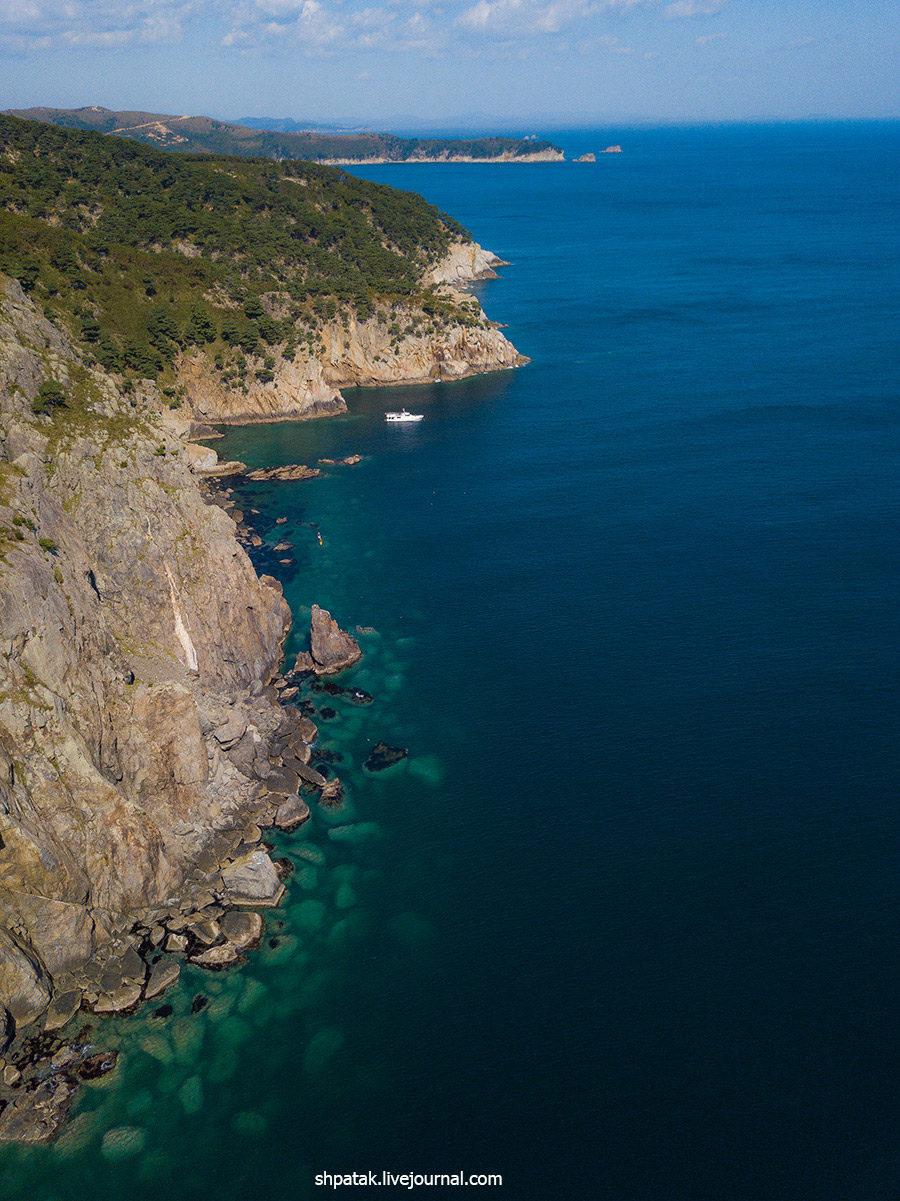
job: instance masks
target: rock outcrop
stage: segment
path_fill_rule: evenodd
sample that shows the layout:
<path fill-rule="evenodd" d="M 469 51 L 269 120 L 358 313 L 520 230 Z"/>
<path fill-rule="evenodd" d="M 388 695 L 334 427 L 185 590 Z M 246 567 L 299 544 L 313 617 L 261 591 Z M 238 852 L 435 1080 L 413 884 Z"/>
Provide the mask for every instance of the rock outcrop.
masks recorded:
<path fill-rule="evenodd" d="M 494 276 L 504 261 L 472 241 L 452 243 L 446 255 L 423 274 L 422 285 L 435 287 L 447 310 L 440 317 L 430 318 L 414 303 L 398 304 L 361 322 L 351 311 L 322 325 L 312 346 L 304 342 L 285 357 L 284 348 L 270 347 L 273 364 L 270 381 L 249 378 L 242 391 L 226 387 L 202 350 L 195 350 L 179 361 L 179 373 L 193 420 L 200 423 L 242 424 L 323 417 L 347 411 L 340 389 L 345 386 L 410 384 L 459 379 L 471 375 L 513 368 L 528 363 L 497 326 L 489 321 L 475 298 L 459 289 L 469 283 Z M 226 467 L 241 467 L 237 464 L 221 466 L 199 456 L 192 465 L 196 474 L 230 474 Z"/>
<path fill-rule="evenodd" d="M 314 672 L 318 676 L 338 673 L 357 662 L 363 656 L 359 646 L 351 635 L 341 630 L 328 611 L 314 604 L 311 613 L 310 651 L 298 654 L 293 671 L 300 673 Z"/>
<path fill-rule="evenodd" d="M 235 523 L 216 505 L 207 504 L 189 463 L 203 467 L 205 455 L 189 454 L 155 414 L 149 389 L 136 411 L 103 373 L 84 365 L 59 329 L 38 315 L 17 284 L 0 276 L 0 965 L 0 1004 L 20 1028 L 44 1012 L 56 996 L 53 1022 L 63 1021 L 76 988 L 97 1012 L 132 1008 L 146 987 L 143 960 L 126 955 L 137 927 L 147 929 L 183 905 L 206 905 L 217 896 L 273 904 L 283 888 L 264 849 L 241 853 L 242 829 L 284 801 L 267 793 L 264 780 L 291 754 L 309 751 L 302 739 L 316 728 L 296 711 L 281 707 L 273 686 L 291 616 L 276 580 L 258 577 L 235 536 Z M 33 417 L 30 403 L 47 377 L 61 381 L 71 401 L 55 420 Z"/>
<path fill-rule="evenodd" d="M 487 278 L 497 278 L 497 267 L 509 265 L 491 252 L 484 249 L 478 243 L 459 241 L 451 244 L 445 256 L 425 275 L 424 283 L 429 284 L 447 284 L 457 286 L 461 284 Z"/>
<path fill-rule="evenodd" d="M 255 481 L 296 481 L 314 478 L 321 475 L 321 470 L 303 465 L 287 465 L 271 468 L 260 468 L 246 472 L 246 478 Z"/>

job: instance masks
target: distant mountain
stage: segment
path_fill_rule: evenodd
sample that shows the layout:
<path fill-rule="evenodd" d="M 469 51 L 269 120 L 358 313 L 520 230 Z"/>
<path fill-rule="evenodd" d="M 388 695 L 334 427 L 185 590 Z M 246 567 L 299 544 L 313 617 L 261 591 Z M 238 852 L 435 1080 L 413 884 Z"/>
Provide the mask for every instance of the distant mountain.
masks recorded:
<path fill-rule="evenodd" d="M 183 116 L 135 111 L 116 112 L 97 105 L 77 109 L 37 108 L 7 111 L 7 115 L 64 127 L 116 135 L 156 147 L 185 154 L 212 154 L 280 160 L 300 160 L 336 164 L 375 162 L 481 162 L 564 161 L 563 151 L 549 142 L 503 137 L 484 137 L 472 139 L 402 138 L 391 134 L 371 132 L 280 131 L 232 124 L 203 116 Z"/>
<path fill-rule="evenodd" d="M 369 127 L 362 125 L 341 125 L 332 123 L 300 122 L 290 118 L 282 118 L 262 117 L 258 118 L 247 117 L 237 119 L 233 124 L 257 130 L 288 133 L 310 132 L 358 133 L 367 131 Z"/>

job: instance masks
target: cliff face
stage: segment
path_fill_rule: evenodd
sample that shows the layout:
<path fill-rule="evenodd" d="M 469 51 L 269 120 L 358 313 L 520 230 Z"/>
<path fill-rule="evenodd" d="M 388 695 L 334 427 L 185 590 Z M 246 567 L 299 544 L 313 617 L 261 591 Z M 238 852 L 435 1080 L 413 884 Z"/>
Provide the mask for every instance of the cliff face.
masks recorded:
<path fill-rule="evenodd" d="M 477 156 L 447 150 L 435 153 L 414 153 L 402 159 L 380 156 L 371 156 L 351 158 L 345 157 L 334 157 L 322 158 L 315 160 L 325 165 L 337 166 L 356 165 L 377 165 L 391 163 L 479 163 L 488 164 L 565 162 L 565 155 L 561 150 L 554 148 L 540 151 L 519 153 L 508 151 L 497 154 Z"/>
<path fill-rule="evenodd" d="M 278 584 L 257 577 L 223 510 L 205 503 L 179 440 L 166 433 L 147 393 L 135 409 L 100 372 L 89 372 L 57 329 L 37 314 L 18 286 L 0 275 L 0 915 L 0 1001 L 20 1024 L 34 1018 L 89 958 L 121 952 L 132 924 L 210 886 L 223 851 L 240 840 L 234 834 L 259 805 L 271 747 L 289 724 L 270 687 L 290 618 Z M 33 417 L 30 406 L 41 382 L 51 376 L 65 384 L 73 403 L 52 420 Z"/>
<path fill-rule="evenodd" d="M 291 361 L 275 352 L 274 379 L 267 383 L 251 382 L 246 393 L 223 388 L 203 352 L 195 352 L 180 363 L 180 375 L 195 420 L 214 423 L 246 423 L 317 417 L 347 411 L 339 390 L 342 386 L 428 383 L 519 366 L 528 362 L 496 326 L 490 323 L 475 299 L 456 290 L 470 282 L 496 276 L 495 267 L 504 265 L 501 259 L 474 242 L 453 242 L 445 256 L 423 276 L 423 284 L 437 286 L 441 298 L 466 305 L 466 321 L 452 320 L 431 328 L 414 306 L 396 306 L 387 314 L 358 322 L 353 315 L 325 323 L 312 350 L 300 348 Z"/>

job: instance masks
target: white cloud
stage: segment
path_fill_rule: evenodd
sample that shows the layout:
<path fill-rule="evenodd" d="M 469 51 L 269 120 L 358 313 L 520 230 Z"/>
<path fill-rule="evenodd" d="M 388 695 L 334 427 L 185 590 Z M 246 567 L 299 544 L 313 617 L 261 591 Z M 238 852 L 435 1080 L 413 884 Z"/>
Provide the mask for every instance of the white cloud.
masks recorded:
<path fill-rule="evenodd" d="M 688 19 L 699 16 L 713 16 L 723 9 L 727 0 L 676 0 L 665 8 L 664 15 L 669 19 Z"/>
<path fill-rule="evenodd" d="M 532 46 L 552 40 L 555 47 L 582 43 L 584 39 L 615 46 L 618 39 L 601 32 L 605 22 L 639 8 L 668 19 L 712 15 L 725 5 L 721 0 L 633 0 L 121 0 L 0 0 L 0 48 L 41 50 L 52 46 L 112 50 L 128 46 L 178 42 L 191 21 L 202 17 L 220 45 L 242 51 L 294 48 L 309 54 L 328 54 L 343 51 L 391 51 L 414 50 L 435 53 L 457 49 L 479 53 L 527 53 Z M 632 48 L 618 45 L 615 53 L 630 54 Z"/>
<path fill-rule="evenodd" d="M 133 0 L 129 3 L 116 3 L 111 0 L 0 0 L 0 43 L 15 49 L 44 49 L 52 45 L 114 49 L 131 44 L 154 44 L 179 41 L 182 36 L 184 23 L 204 6 L 205 0 Z"/>

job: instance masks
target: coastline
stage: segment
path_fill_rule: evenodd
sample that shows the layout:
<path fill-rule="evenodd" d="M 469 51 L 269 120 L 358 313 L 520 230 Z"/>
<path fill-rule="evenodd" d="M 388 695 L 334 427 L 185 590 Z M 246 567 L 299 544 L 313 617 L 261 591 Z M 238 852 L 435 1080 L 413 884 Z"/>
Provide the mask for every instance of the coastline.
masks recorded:
<path fill-rule="evenodd" d="M 108 794 L 107 835 L 112 855 L 102 908 L 91 897 L 99 889 L 96 871 L 76 848 L 62 877 L 51 882 L 26 868 L 0 891 L 0 986 L 7 1006 L 0 1008 L 0 1143 L 39 1143 L 54 1140 L 85 1082 L 116 1071 L 117 1051 L 92 1034 L 90 1016 L 126 1017 L 176 986 L 184 964 L 214 972 L 240 966 L 262 939 L 265 912 L 281 905 L 289 866 L 263 832 L 294 833 L 310 820 L 310 801 L 340 813 L 344 788 L 312 767 L 319 730 L 297 702 L 304 675 L 282 671 L 281 660 L 292 618 L 277 579 L 255 571 L 246 555 L 263 541 L 224 487 L 208 480 L 184 443 L 196 421 L 228 423 L 205 412 L 172 412 L 147 392 L 142 399 L 156 409 L 147 426 L 128 423 L 114 437 L 163 489 L 178 488 L 179 500 L 171 516 L 143 503 L 123 502 L 114 545 L 102 549 L 106 518 L 84 525 L 85 515 L 108 506 L 110 483 L 91 473 L 91 428 L 55 444 L 18 410 L 3 422 L 8 460 L 27 482 L 35 522 L 49 547 L 34 582 L 69 607 L 70 620 L 99 630 L 97 650 L 77 652 L 107 695 L 105 719 L 139 758 L 133 765 L 120 757 L 108 767 L 122 782 Z M 42 373 L 31 347 L 42 339 L 52 347 L 56 374 L 83 372 L 75 350 L 35 312 L 17 285 L 6 284 L 8 395 L 27 395 L 28 380 Z M 98 807 L 83 791 L 98 788 L 98 777 L 66 716 L 44 723 L 44 746 L 65 746 L 71 808 L 53 811 L 51 781 L 40 840 L 59 846 L 63 824 Z M 25 692 L 0 696 L 0 733 L 20 741 L 38 706 L 64 687 L 54 681 L 54 659 L 44 656 L 25 669 Z M 129 595 L 122 572 L 151 551 L 156 566 L 146 563 L 147 602 L 104 619 L 106 597 Z M 487 277 L 501 261 L 476 247 L 443 266 L 454 282 Z M 94 371 L 86 376 L 111 427 L 123 405 L 108 377 Z M 492 326 L 486 345 L 507 347 L 500 365 L 488 357 L 485 371 L 527 362 Z M 11 631 L 38 607 L 26 595 L 6 619 Z M 154 795 L 152 823 L 130 812 L 125 787 L 142 807 Z M 234 628 L 230 616 L 244 591 L 250 628 Z M 181 520 L 189 543 L 179 551 L 166 532 Z M 47 751 L 34 751 L 25 769 L 35 780 Z M 81 899 L 67 879 L 91 879 Z M 75 650 L 59 644 L 53 656 L 64 662 Z M 229 423 L 286 419 L 280 412 Z M 468 360 L 448 378 L 475 373 Z M 165 440 L 152 451 L 154 421 Z M 86 685 L 67 680 L 72 700 Z M 4 843 L 18 851 L 6 822 Z M 127 471 L 113 487 L 130 489 Z M 372 382 L 409 383 L 404 376 Z M 201 824 L 185 819 L 204 810 Z M 144 646 L 133 643 L 140 624 Z"/>

